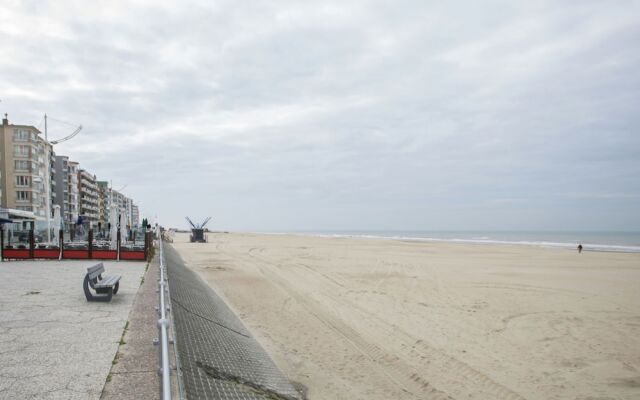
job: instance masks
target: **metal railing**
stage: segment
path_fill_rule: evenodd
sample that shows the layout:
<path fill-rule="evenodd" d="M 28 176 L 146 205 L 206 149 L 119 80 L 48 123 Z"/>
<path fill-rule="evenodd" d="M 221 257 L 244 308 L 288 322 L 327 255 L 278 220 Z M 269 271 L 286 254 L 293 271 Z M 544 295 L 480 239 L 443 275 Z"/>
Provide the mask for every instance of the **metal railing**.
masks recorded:
<path fill-rule="evenodd" d="M 159 347 L 159 373 L 161 377 L 161 381 L 160 385 L 161 391 L 161 398 L 164 400 L 171 400 L 172 396 L 171 385 L 171 371 L 169 359 L 169 344 L 170 340 L 168 336 L 168 332 L 170 325 L 169 320 L 166 315 L 169 310 L 166 304 L 165 296 L 168 290 L 167 281 L 165 274 L 165 268 L 162 237 L 159 226 L 157 232 L 159 247 L 160 274 L 158 286 L 159 296 L 159 308 L 158 306 L 159 317 L 157 324 L 159 333 L 159 337 L 154 341 Z"/>

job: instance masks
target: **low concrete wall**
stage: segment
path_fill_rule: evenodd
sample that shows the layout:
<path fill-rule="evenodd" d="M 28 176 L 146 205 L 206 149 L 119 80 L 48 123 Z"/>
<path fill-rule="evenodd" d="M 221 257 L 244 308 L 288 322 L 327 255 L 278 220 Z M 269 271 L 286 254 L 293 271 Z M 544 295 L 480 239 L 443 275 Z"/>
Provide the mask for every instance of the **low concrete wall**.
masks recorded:
<path fill-rule="evenodd" d="M 165 247 L 165 260 L 168 272 L 172 311 L 175 325 L 178 354 L 182 370 L 184 388 L 188 399 L 254 399 L 259 400 L 270 399 L 286 400 L 302 398 L 238 318 L 218 295 L 195 273 L 187 268 L 175 250 L 168 243 Z"/>

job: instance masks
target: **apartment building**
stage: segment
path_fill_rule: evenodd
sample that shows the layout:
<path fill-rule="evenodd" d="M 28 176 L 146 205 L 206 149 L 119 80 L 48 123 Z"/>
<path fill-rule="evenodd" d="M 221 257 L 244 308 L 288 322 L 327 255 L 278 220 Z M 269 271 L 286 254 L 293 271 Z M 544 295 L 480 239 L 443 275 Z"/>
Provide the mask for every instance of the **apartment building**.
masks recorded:
<path fill-rule="evenodd" d="M 136 227 L 139 226 L 140 221 L 139 216 L 139 208 L 137 205 L 133 204 L 132 206 L 131 215 L 131 225 L 132 227 Z"/>
<path fill-rule="evenodd" d="M 109 220 L 110 193 L 109 185 L 107 181 L 97 181 L 99 199 L 98 203 L 99 207 L 99 221 L 102 225 L 104 227 L 108 226 Z"/>
<path fill-rule="evenodd" d="M 81 168 L 78 172 L 78 182 L 80 214 L 87 223 L 88 227 L 92 228 L 98 226 L 99 213 L 98 200 L 98 187 L 96 183 L 96 176 Z"/>
<path fill-rule="evenodd" d="M 117 191 L 112 191 L 106 181 L 97 182 L 96 177 L 80 167 L 78 162 L 74 161 L 63 155 L 58 156 L 54 153 L 53 146 L 42 138 L 40 131 L 35 126 L 10 124 L 6 113 L 0 128 L 0 204 L 5 214 L 11 212 L 29 221 L 35 220 L 37 226 L 44 227 L 48 211 L 53 218 L 53 204 L 60 205 L 61 219 L 67 227 L 73 227 L 81 215 L 88 226 L 92 228 L 98 227 L 98 222 L 107 227 L 109 216 L 109 209 L 113 206 L 120 212 L 125 212 L 132 226 L 137 225 L 139 220 L 139 210 L 132 200 Z"/>
<path fill-rule="evenodd" d="M 44 186 L 49 184 L 47 172 L 47 167 L 50 162 L 51 146 L 44 141 L 38 129 L 32 126 L 10 124 L 6 113 L 0 131 L 0 159 L 2 173 L 0 177 L 0 184 L 2 191 L 0 203 L 3 208 L 32 212 L 37 220 L 44 220 L 46 216 L 46 204 L 48 189 Z"/>
<path fill-rule="evenodd" d="M 69 205 L 69 157 L 60 155 L 61 156 L 54 156 L 54 176 L 52 188 L 55 195 L 53 204 L 60 206 L 61 219 L 64 221 L 65 225 L 68 225 L 69 218 L 68 215 L 70 210 Z"/>
<path fill-rule="evenodd" d="M 77 222 L 80 211 L 79 196 L 79 181 L 78 179 L 79 163 L 68 159 L 67 167 L 68 167 L 68 212 L 65 222 L 69 226 L 73 226 Z"/>
<path fill-rule="evenodd" d="M 125 206 L 125 211 L 127 218 L 127 223 L 128 227 L 131 227 L 132 226 L 131 217 L 131 212 L 133 204 L 132 200 L 131 199 L 127 197 L 126 199 Z"/>
<path fill-rule="evenodd" d="M 119 214 L 121 210 L 126 210 L 127 198 L 126 196 L 116 190 L 112 190 L 112 198 L 113 204 L 117 209 Z"/>

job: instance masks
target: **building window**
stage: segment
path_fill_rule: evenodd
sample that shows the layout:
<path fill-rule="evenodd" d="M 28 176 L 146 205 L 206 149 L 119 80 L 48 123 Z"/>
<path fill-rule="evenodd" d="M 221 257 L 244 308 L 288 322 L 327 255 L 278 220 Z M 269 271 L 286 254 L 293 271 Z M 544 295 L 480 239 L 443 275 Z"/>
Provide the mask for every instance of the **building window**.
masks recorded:
<path fill-rule="evenodd" d="M 28 171 L 29 169 L 29 161 L 25 160 L 15 160 L 15 170 L 20 171 Z"/>
<path fill-rule="evenodd" d="M 27 145 L 14 145 L 14 155 L 20 157 L 28 157 L 30 154 L 30 147 Z"/>
<path fill-rule="evenodd" d="M 16 197 L 17 201 L 29 201 L 30 197 L 30 192 L 26 191 L 16 191 Z"/>
<path fill-rule="evenodd" d="M 31 177 L 27 176 L 22 176 L 18 175 L 17 177 L 16 175 L 16 186 L 19 187 L 29 187 L 31 182 Z"/>
<path fill-rule="evenodd" d="M 30 136 L 30 132 L 28 130 L 20 129 L 14 129 L 14 132 L 13 137 L 14 141 L 25 141 L 29 140 Z"/>
<path fill-rule="evenodd" d="M 16 209 L 24 211 L 28 211 L 31 212 L 33 211 L 33 207 L 31 206 L 17 206 Z"/>

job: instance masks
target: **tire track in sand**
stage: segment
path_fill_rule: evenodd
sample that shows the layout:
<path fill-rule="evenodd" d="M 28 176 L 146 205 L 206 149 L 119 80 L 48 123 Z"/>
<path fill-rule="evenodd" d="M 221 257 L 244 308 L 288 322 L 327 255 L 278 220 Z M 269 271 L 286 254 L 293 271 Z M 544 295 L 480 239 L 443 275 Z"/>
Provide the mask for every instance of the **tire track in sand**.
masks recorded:
<path fill-rule="evenodd" d="M 356 350 L 369 360 L 379 371 L 404 392 L 416 399 L 433 400 L 452 400 L 452 397 L 432 386 L 399 358 L 387 352 L 378 346 L 368 341 L 364 340 L 360 334 L 340 319 L 325 311 L 325 307 L 315 300 L 292 289 L 291 284 L 282 277 L 275 264 L 257 257 L 251 250 L 247 252 L 250 258 L 243 257 L 236 254 L 237 257 L 248 263 L 254 265 L 264 276 L 263 266 L 267 265 L 269 269 L 270 282 L 293 298 L 311 314 L 326 326 L 340 335 Z M 260 260 L 260 265 L 254 260 Z"/>
<path fill-rule="evenodd" d="M 498 400 L 525 400 L 522 396 L 461 361 L 415 338 L 383 320 L 344 297 L 339 298 L 342 303 L 347 302 L 352 309 L 364 316 L 367 321 L 376 325 L 376 327 L 404 344 L 405 358 L 396 356 L 397 348 L 391 353 L 372 342 L 367 340 L 358 332 L 340 318 L 328 311 L 325 306 L 310 296 L 298 292 L 281 273 L 278 263 L 273 262 L 255 254 L 256 249 L 250 249 L 247 254 L 252 260 L 245 260 L 262 270 L 261 265 L 267 266 L 274 283 L 294 298 L 319 320 L 349 341 L 355 348 L 369 359 L 404 390 L 413 394 L 420 393 L 423 399 L 443 400 L 453 398 L 447 392 L 463 392 L 458 394 L 465 397 L 491 398 Z M 452 380 L 459 386 L 454 390 L 442 391 L 443 387 L 449 385 Z M 424 360 L 424 365 L 416 365 L 409 360 Z M 434 386 L 432 380 L 443 381 Z M 326 279 L 325 275 L 316 271 L 318 275 Z M 306 270 L 314 271 L 313 267 Z"/>

